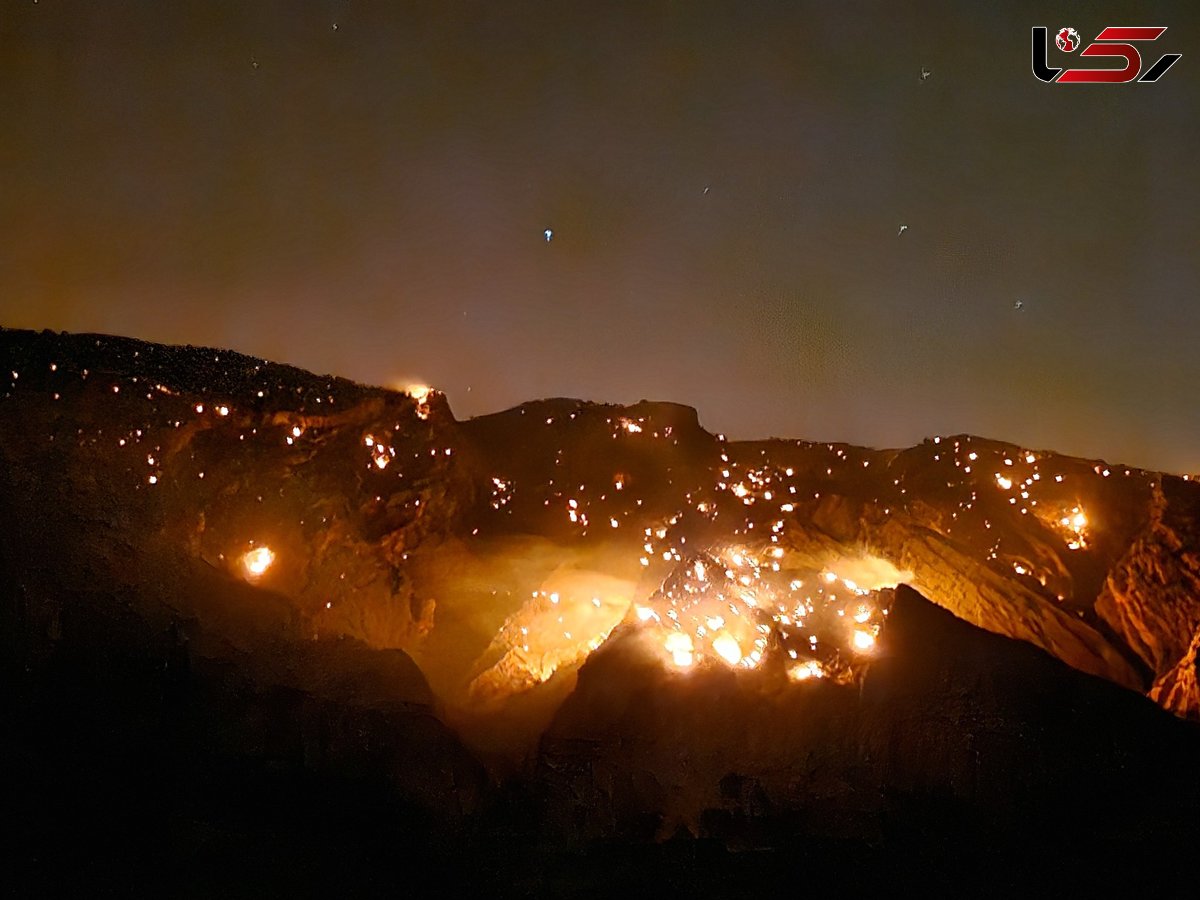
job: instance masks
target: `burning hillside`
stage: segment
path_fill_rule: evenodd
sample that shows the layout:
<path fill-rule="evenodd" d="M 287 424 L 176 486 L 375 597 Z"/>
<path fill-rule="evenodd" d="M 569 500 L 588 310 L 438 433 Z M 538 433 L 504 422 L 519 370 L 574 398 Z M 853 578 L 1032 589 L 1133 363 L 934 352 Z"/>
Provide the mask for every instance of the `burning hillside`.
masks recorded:
<path fill-rule="evenodd" d="M 1015 667 L 1022 691 L 1037 693 L 1036 678 L 1118 705 L 1131 702 L 1165 735 L 1176 735 L 1138 691 L 1179 717 L 1200 717 L 1194 659 L 1200 634 L 1200 485 L 1182 478 L 963 435 L 936 437 L 908 450 L 883 450 L 797 441 L 732 442 L 703 430 L 693 409 L 659 402 L 620 407 L 557 398 L 462 422 L 437 390 L 372 388 L 218 350 L 165 347 L 118 338 L 0 331 L 0 512 L 6 525 L 0 571 L 9 670 L 20 673 L 25 713 L 72 695 L 59 670 L 102 684 L 109 652 L 160 683 L 168 713 L 206 731 L 206 761 L 245 758 L 334 778 L 368 764 L 419 814 L 452 831 L 489 808 L 550 825 L 584 794 L 602 792 L 571 839 L 629 838 L 645 820 L 647 840 L 687 833 L 727 834 L 730 813 L 779 826 L 781 810 L 800 808 L 796 750 L 846 766 L 893 725 L 886 703 L 862 707 L 901 668 L 923 664 L 915 619 L 927 621 L 941 657 L 957 659 L 946 635 L 959 633 Z M 996 709 L 940 711 L 957 741 L 971 722 L 1003 721 L 1004 743 L 1023 731 L 1028 699 L 991 684 L 996 672 L 959 661 Z M 547 805 L 527 814 L 525 797 L 488 806 L 485 766 L 507 778 L 516 772 Z M 962 622 L 924 618 L 910 597 L 903 640 L 888 637 L 906 584 Z M 903 670 L 904 698 L 920 714 L 918 681 L 935 707 L 947 686 Z M 856 792 L 891 790 L 877 752 L 868 768 L 877 785 L 850 778 Z M 975 773 L 969 802 L 993 803 L 991 776 Z M 226 707 L 241 695 L 261 698 L 230 726 Z M 1027 664 L 1008 637 L 1057 659 Z M 929 767 L 892 760 L 915 780 L 942 778 Z M 855 793 L 853 821 L 883 813 Z M 400 733 L 416 750 L 379 759 Z M 703 817 L 720 806 L 721 828 Z"/>

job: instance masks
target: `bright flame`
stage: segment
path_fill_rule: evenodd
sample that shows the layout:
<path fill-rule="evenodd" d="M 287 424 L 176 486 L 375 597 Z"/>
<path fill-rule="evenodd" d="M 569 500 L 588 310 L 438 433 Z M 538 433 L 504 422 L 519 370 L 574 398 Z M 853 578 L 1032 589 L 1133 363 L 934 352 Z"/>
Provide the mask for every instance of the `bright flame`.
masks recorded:
<path fill-rule="evenodd" d="M 1086 514 L 1078 505 L 1069 509 L 1062 510 L 1059 519 L 1046 518 L 1042 520 L 1056 528 L 1067 542 L 1067 548 L 1073 551 L 1085 549 L 1087 545 L 1087 529 L 1091 523 Z"/>
<path fill-rule="evenodd" d="M 819 662 L 815 660 L 809 660 L 805 662 L 796 664 L 788 668 L 787 673 L 790 680 L 795 681 L 807 680 L 811 678 L 821 678 L 825 677 L 825 673 Z"/>
<path fill-rule="evenodd" d="M 713 640 L 712 644 L 713 650 L 731 665 L 737 665 L 742 659 L 742 654 L 741 649 L 736 639 L 727 633 L 723 632 Z"/>
<path fill-rule="evenodd" d="M 429 418 L 430 413 L 429 400 L 437 390 L 431 386 L 420 383 L 413 383 L 393 382 L 392 386 L 396 389 L 411 396 L 414 400 L 417 407 L 416 411 L 419 418 L 424 420 Z"/>
<path fill-rule="evenodd" d="M 861 652 L 869 652 L 874 648 L 876 641 L 875 637 L 870 632 L 862 630 L 855 630 L 853 637 L 853 645 L 855 649 Z"/>
<path fill-rule="evenodd" d="M 666 637 L 665 648 L 672 656 L 674 664 L 681 668 L 689 668 L 694 662 L 692 638 L 683 632 L 672 632 Z"/>
<path fill-rule="evenodd" d="M 248 578 L 255 580 L 261 577 L 274 562 L 275 554 L 266 546 L 253 549 L 244 554 L 242 558 L 242 563 Z"/>

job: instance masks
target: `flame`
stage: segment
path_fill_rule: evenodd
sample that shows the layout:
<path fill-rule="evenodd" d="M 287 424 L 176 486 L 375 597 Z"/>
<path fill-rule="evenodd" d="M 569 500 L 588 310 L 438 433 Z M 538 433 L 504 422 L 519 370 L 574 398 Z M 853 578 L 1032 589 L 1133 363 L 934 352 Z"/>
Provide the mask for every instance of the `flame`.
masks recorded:
<path fill-rule="evenodd" d="M 852 640 L 853 646 L 858 652 L 870 652 L 875 648 L 876 639 L 874 635 L 868 631 L 862 630 L 855 630 Z"/>
<path fill-rule="evenodd" d="M 737 665 L 742 659 L 741 649 L 736 639 L 726 632 L 721 632 L 712 642 L 712 646 L 718 655 L 731 665 Z"/>
<path fill-rule="evenodd" d="M 1048 527 L 1057 532 L 1066 543 L 1068 549 L 1072 551 L 1085 550 L 1088 545 L 1089 529 L 1093 524 L 1083 509 L 1078 504 L 1070 507 L 1062 506 L 1056 514 L 1048 510 L 1038 513 L 1040 519 Z"/>
<path fill-rule="evenodd" d="M 242 557 L 242 564 L 248 579 L 252 581 L 261 578 L 274 562 L 276 556 L 269 547 L 264 546 L 247 551 Z"/>
<path fill-rule="evenodd" d="M 674 664 L 680 668 L 687 668 L 693 665 L 694 660 L 693 645 L 691 637 L 685 633 L 676 631 L 668 634 L 665 641 L 665 649 L 671 654 Z"/>
<path fill-rule="evenodd" d="M 409 395 L 415 401 L 417 414 L 420 419 L 428 419 L 430 414 L 429 402 L 432 396 L 439 392 L 433 387 L 426 384 L 401 380 L 394 380 L 389 385 L 392 389 Z"/>
<path fill-rule="evenodd" d="M 805 569 L 806 578 L 797 578 L 782 547 L 769 545 L 758 549 L 737 545 L 684 557 L 674 547 L 662 555 L 678 564 L 646 604 L 633 606 L 637 622 L 652 633 L 658 631 L 667 664 L 682 669 L 705 665 L 722 665 L 737 669 L 756 670 L 770 654 L 786 653 L 797 664 L 789 666 L 791 680 L 832 676 L 840 680 L 853 674 L 848 654 L 861 655 L 872 651 L 885 610 L 880 609 L 878 591 L 912 578 L 885 560 L 869 556 L 835 559 L 823 573 Z M 656 553 L 653 538 L 667 539 L 664 529 L 647 528 L 646 551 Z"/>
<path fill-rule="evenodd" d="M 788 668 L 787 673 L 790 680 L 795 681 L 807 680 L 811 678 L 824 678 L 826 673 L 819 663 L 815 660 L 809 660 L 804 662 L 795 664 Z"/>

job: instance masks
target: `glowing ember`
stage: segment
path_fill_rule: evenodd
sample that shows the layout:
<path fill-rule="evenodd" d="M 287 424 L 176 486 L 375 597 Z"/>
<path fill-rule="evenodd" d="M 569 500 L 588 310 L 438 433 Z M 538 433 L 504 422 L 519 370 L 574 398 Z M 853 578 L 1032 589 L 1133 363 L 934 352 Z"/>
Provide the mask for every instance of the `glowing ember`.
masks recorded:
<path fill-rule="evenodd" d="M 382 470 L 386 468 L 391 461 L 396 456 L 396 452 L 394 448 L 381 442 L 372 435 L 369 434 L 364 437 L 364 445 L 371 450 L 372 462 L 378 470 Z"/>
<path fill-rule="evenodd" d="M 737 640 L 727 633 L 723 632 L 716 637 L 712 643 L 714 651 L 731 665 L 737 665 L 742 659 L 742 652 Z"/>
<path fill-rule="evenodd" d="M 691 667 L 694 661 L 692 640 L 690 636 L 681 632 L 672 632 L 666 637 L 665 646 L 667 652 L 671 654 L 674 664 L 681 668 Z"/>
<path fill-rule="evenodd" d="M 1067 541 L 1068 549 L 1073 550 L 1085 549 L 1087 545 L 1086 530 L 1090 522 L 1080 507 L 1074 506 L 1059 519 L 1060 529 Z"/>
<path fill-rule="evenodd" d="M 861 652 L 868 652 L 874 649 L 876 640 L 873 634 L 867 631 L 861 630 L 855 630 L 852 643 L 855 649 Z"/>
<path fill-rule="evenodd" d="M 253 549 L 244 554 L 242 558 L 242 565 L 249 580 L 257 580 L 268 570 L 275 560 L 275 554 L 266 546 Z"/>
<path fill-rule="evenodd" d="M 807 680 L 811 678 L 821 678 L 825 677 L 825 671 L 816 660 L 809 660 L 804 662 L 793 665 L 788 668 L 787 673 L 790 680 L 795 681 L 800 681 Z"/>
<path fill-rule="evenodd" d="M 435 389 L 430 386 L 422 384 L 409 384 L 404 387 L 404 392 L 408 394 L 416 401 L 418 417 L 424 420 L 429 418 L 430 412 L 429 399 L 435 393 Z"/>
<path fill-rule="evenodd" d="M 668 661 L 681 668 L 714 664 L 749 670 L 757 669 L 769 655 L 783 652 L 801 666 L 811 660 L 816 666 L 790 678 L 832 677 L 840 681 L 854 676 L 847 654 L 864 654 L 872 648 L 886 609 L 881 609 L 878 591 L 892 587 L 909 576 L 885 561 L 870 556 L 838 559 L 820 576 L 810 569 L 792 570 L 783 547 L 767 545 L 755 550 L 741 546 L 683 557 L 674 545 L 660 555 L 679 563 L 645 606 L 634 607 L 638 620 L 660 630 Z M 671 541 L 669 530 L 647 528 L 646 550 L 658 554 L 654 540 Z M 846 619 L 854 619 L 862 636 L 845 627 Z M 795 578 L 801 572 L 813 577 Z M 854 602 L 847 605 L 847 591 Z"/>

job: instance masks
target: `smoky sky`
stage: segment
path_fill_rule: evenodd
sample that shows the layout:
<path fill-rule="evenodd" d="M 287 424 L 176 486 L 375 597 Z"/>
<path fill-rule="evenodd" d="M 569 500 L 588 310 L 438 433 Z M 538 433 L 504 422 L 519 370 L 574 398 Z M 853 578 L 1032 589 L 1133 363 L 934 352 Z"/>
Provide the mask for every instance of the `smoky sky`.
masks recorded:
<path fill-rule="evenodd" d="M 227 347 L 371 383 L 430 382 L 446 391 L 458 416 L 477 415 L 548 395 L 621 402 L 660 398 L 696 406 L 706 427 L 739 438 L 780 436 L 894 447 L 957 431 L 1174 471 L 1200 471 L 1199 159 L 1200 19 L 1197 3 L 629 3 L 95 2 L 0 0 L 0 322 L 6 326 L 117 333 L 168 342 Z M 1184 58 L 1155 85 L 1045 85 L 1030 74 L 1030 27 L 1075 27 L 1086 41 L 1108 25 L 1168 25 L 1145 59 L 1180 51 Z M 1050 48 L 1051 65 L 1112 65 L 1085 61 Z"/>

